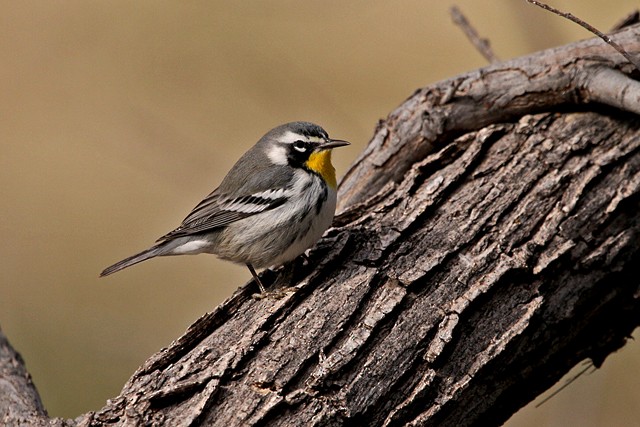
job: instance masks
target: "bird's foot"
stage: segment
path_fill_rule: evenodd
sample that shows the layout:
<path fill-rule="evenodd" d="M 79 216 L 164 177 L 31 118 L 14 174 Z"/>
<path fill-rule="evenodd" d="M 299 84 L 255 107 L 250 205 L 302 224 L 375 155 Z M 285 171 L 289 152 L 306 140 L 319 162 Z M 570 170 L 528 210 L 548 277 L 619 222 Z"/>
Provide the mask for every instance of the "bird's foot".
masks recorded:
<path fill-rule="evenodd" d="M 268 299 L 272 299 L 279 300 L 289 295 L 287 294 L 292 294 L 297 292 L 298 288 L 294 287 L 285 287 L 258 293 L 252 294 L 252 298 L 257 300 Z"/>

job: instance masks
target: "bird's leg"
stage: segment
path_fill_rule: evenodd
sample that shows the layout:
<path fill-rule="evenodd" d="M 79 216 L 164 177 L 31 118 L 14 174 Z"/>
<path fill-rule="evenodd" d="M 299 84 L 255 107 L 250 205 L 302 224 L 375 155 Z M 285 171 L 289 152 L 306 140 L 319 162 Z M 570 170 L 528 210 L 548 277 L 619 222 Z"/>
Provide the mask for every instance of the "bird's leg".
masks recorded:
<path fill-rule="evenodd" d="M 266 298 L 279 299 L 286 297 L 288 294 L 297 292 L 297 288 L 293 287 L 282 287 L 278 285 L 278 282 L 285 283 L 289 283 L 293 276 L 293 264 L 288 266 L 286 265 L 282 268 L 282 272 L 278 276 L 275 284 L 271 284 L 276 288 L 266 291 L 252 265 L 247 263 L 246 264 L 258 285 L 260 287 L 261 293 L 252 294 L 253 299 L 261 300 Z"/>
<path fill-rule="evenodd" d="M 261 281 L 252 265 L 250 263 L 246 263 L 246 265 L 260 289 L 261 293 L 266 293 L 266 291 Z"/>

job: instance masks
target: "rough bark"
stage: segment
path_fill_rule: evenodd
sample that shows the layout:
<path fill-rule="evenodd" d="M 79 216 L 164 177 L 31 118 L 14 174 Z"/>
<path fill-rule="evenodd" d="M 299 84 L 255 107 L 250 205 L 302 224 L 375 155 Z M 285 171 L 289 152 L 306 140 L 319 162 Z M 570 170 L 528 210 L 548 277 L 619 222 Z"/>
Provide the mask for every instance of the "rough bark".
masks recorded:
<path fill-rule="evenodd" d="M 0 329 L 0 425 L 11 425 L 15 424 L 46 425 L 47 415 L 39 396 L 20 356 L 10 345 L 4 333 Z"/>
<path fill-rule="evenodd" d="M 497 425 L 550 386 L 579 361 L 589 358 L 598 367 L 609 353 L 621 347 L 640 321 L 640 218 L 640 85 L 629 77 L 637 72 L 616 52 L 597 38 L 495 65 L 420 89 L 379 125 L 373 139 L 341 184 L 341 203 L 334 227 L 310 254 L 310 263 L 263 274 L 264 282 L 296 286 L 276 297 L 253 299 L 253 283 L 240 289 L 213 312 L 203 316 L 169 347 L 152 356 L 102 410 L 59 423 L 71 425 L 391 425 Z M 631 53 L 640 53 L 640 26 L 620 31 L 614 38 Z M 44 413 L 35 396 L 25 410 L 42 420 Z M 7 405 L 0 396 L 0 409 Z"/>

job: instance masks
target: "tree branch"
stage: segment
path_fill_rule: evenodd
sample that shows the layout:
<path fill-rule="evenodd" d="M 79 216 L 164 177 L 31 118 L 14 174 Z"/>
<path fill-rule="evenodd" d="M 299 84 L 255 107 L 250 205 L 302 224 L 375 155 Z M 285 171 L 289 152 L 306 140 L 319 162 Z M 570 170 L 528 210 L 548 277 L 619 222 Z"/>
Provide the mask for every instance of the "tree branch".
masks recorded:
<path fill-rule="evenodd" d="M 629 77 L 617 70 L 608 68 L 603 68 L 599 69 L 595 69 L 584 83 L 583 87 L 585 92 L 582 97 L 586 100 L 590 99 L 593 102 L 597 102 L 617 108 L 623 111 L 628 111 L 636 114 L 640 114 L 640 82 L 630 79 Z"/>
<path fill-rule="evenodd" d="M 610 94 L 598 94 L 601 86 L 590 91 L 584 91 L 594 72 L 606 68 L 621 71 L 628 82 L 635 67 L 599 39 L 590 39 L 570 45 L 493 65 L 418 90 L 389 116 L 385 122 L 379 125 L 368 147 L 347 173 L 341 184 L 338 211 L 343 213 L 348 206 L 360 203 L 377 194 L 390 181 L 398 183 L 416 161 L 439 149 L 454 136 L 480 129 L 488 124 L 509 121 L 524 114 L 553 110 L 562 107 L 588 104 L 597 98 L 609 99 L 617 96 Z M 634 25 L 612 36 L 629 52 L 636 54 L 640 52 L 640 27 Z"/>
<path fill-rule="evenodd" d="M 340 213 L 331 229 L 309 256 L 310 264 L 295 264 L 262 274 L 264 284 L 296 285 L 280 298 L 253 299 L 247 285 L 191 326 L 183 336 L 145 362 L 126 383 L 120 395 L 99 410 L 58 424 L 87 426 L 124 425 L 228 426 L 243 425 L 436 425 L 441 426 L 498 425 L 586 357 L 599 367 L 610 352 L 620 348 L 640 321 L 640 118 L 610 105 L 633 111 L 639 87 L 626 75 L 635 69 L 598 40 L 590 40 L 475 71 L 419 90 L 380 124 L 370 144 L 342 182 Z M 628 51 L 640 51 L 640 29 L 634 25 L 615 36 Z M 612 76 L 627 90 L 607 83 Z M 43 417 L 34 403 L 33 419 Z"/>
<path fill-rule="evenodd" d="M 491 63 L 496 63 L 500 61 L 493 51 L 487 38 L 481 38 L 475 29 L 457 6 L 451 6 L 450 12 L 453 22 L 460 27 L 471 43 L 486 60 Z"/>
<path fill-rule="evenodd" d="M 0 424 L 8 426 L 15 425 L 49 425 L 46 411 L 43 406 L 39 395 L 25 367 L 24 362 L 18 353 L 12 348 L 3 332 L 0 329 Z"/>
<path fill-rule="evenodd" d="M 542 2 L 535 0 L 526 0 L 526 1 L 543 9 L 549 11 L 573 22 L 579 25 L 600 38 L 616 50 L 631 63 L 635 65 L 636 69 L 640 71 L 640 61 L 607 35 L 583 20 L 570 13 L 563 12 Z"/>

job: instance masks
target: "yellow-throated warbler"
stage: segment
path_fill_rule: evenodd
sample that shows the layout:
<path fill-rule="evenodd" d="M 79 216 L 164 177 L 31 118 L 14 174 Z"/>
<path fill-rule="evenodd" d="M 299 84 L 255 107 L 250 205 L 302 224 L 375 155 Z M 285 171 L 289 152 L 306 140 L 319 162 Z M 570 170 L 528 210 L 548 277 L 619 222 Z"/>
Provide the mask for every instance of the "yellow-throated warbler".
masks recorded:
<path fill-rule="evenodd" d="M 194 208 L 179 227 L 160 238 L 153 247 L 123 260 L 105 269 L 100 276 L 105 276 L 135 264 L 157 256 L 210 253 L 229 261 L 246 264 L 263 293 L 264 288 L 254 269 L 278 265 L 294 259 L 315 244 L 332 222 L 336 205 L 336 172 L 331 162 L 331 149 L 347 145 L 346 141 L 329 139 L 327 132 L 319 126 L 308 122 L 292 122 L 272 129 L 238 160 L 225 177 L 220 185 Z"/>

